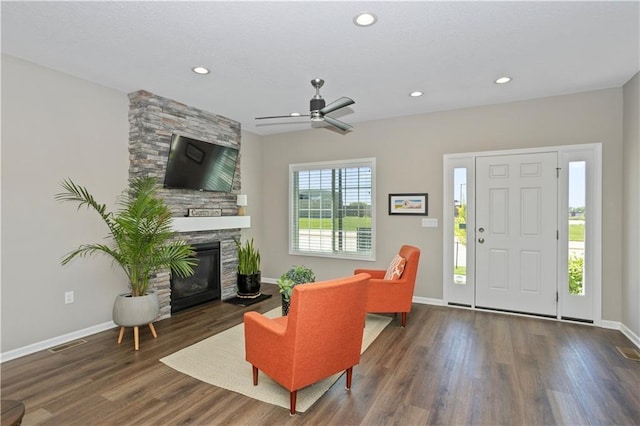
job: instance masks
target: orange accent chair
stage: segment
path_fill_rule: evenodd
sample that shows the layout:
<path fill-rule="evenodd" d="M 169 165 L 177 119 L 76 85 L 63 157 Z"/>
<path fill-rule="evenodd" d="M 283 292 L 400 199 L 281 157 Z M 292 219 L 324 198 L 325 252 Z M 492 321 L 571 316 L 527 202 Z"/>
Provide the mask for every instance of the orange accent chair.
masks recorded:
<path fill-rule="evenodd" d="M 420 255 L 420 250 L 416 247 L 407 245 L 403 245 L 398 254 L 407 261 L 406 262 L 403 273 L 399 280 L 383 280 L 386 270 L 358 269 L 354 271 L 355 274 L 366 273 L 372 276 L 368 288 L 367 306 L 366 311 L 369 313 L 401 313 L 401 326 L 405 328 L 407 315 L 411 310 L 414 290 Z"/>
<path fill-rule="evenodd" d="M 346 389 L 350 390 L 353 366 L 359 364 L 365 319 L 366 290 L 370 277 L 366 274 L 359 274 L 354 276 L 327 281 L 294 286 L 291 298 L 291 303 L 288 316 L 270 319 L 255 311 L 244 313 L 246 360 L 253 365 L 253 385 L 258 385 L 258 371 L 260 370 L 290 391 L 290 415 L 296 414 L 296 396 L 298 390 L 341 371 L 346 370 Z"/>

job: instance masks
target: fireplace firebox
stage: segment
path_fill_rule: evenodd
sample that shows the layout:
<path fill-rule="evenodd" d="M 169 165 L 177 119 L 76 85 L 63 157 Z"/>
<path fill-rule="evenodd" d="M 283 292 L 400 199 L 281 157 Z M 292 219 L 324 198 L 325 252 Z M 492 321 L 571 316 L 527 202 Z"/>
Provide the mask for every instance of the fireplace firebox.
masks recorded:
<path fill-rule="evenodd" d="M 192 246 L 196 252 L 198 263 L 194 268 L 194 274 L 189 277 L 183 278 L 172 275 L 170 284 L 171 290 L 171 314 L 207 302 L 221 298 L 220 257 L 220 242 L 210 242 L 212 243 L 192 244 Z"/>

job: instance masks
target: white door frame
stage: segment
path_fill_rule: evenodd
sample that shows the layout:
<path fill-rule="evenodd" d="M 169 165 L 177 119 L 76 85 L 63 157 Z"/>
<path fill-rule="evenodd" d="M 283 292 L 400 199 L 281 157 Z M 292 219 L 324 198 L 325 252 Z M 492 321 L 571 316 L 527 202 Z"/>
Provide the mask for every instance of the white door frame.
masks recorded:
<path fill-rule="evenodd" d="M 524 154 L 557 151 L 560 159 L 560 168 L 565 169 L 574 153 L 589 152 L 593 159 L 591 166 L 587 172 L 587 210 L 590 211 L 585 249 L 588 257 L 586 262 L 585 281 L 590 283 L 592 291 L 593 325 L 602 326 L 602 143 L 583 144 L 497 151 L 487 151 L 443 155 L 443 304 L 463 304 L 475 309 L 475 269 L 472 264 L 475 257 L 470 243 L 467 249 L 469 264 L 467 268 L 467 286 L 453 286 L 453 221 L 454 213 L 453 182 L 453 169 L 457 167 L 467 167 L 468 201 L 475 199 L 475 182 L 471 177 L 475 175 L 475 156 Z M 467 241 L 475 241 L 475 209 L 467 205 Z M 567 225 L 561 219 L 558 224 L 560 233 L 560 247 L 566 247 L 568 236 L 562 227 Z M 561 197 L 566 197 L 566 193 L 559 190 L 559 217 L 566 218 L 568 214 Z M 564 286 L 567 280 L 564 268 L 558 267 L 558 286 Z M 557 319 L 563 319 L 563 296 L 563 292 L 559 290 L 559 299 Z M 559 265 L 566 264 L 566 254 L 560 248 L 558 258 Z M 560 173 L 560 187 L 565 187 L 567 178 L 566 173 Z"/>

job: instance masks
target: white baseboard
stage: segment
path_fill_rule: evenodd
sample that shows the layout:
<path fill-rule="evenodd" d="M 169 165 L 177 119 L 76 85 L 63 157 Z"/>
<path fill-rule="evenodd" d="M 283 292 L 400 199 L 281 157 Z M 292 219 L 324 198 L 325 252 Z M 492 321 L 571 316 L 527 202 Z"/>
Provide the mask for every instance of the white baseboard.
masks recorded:
<path fill-rule="evenodd" d="M 625 324 L 621 324 L 620 329 L 621 332 L 628 338 L 629 338 L 636 347 L 640 348 L 640 337 L 627 327 Z"/>
<path fill-rule="evenodd" d="M 617 330 L 621 330 L 621 323 L 617 321 L 602 320 L 600 326 L 603 328 Z"/>
<path fill-rule="evenodd" d="M 117 327 L 117 325 L 112 321 L 107 322 L 56 337 L 32 344 L 13 350 L 5 352 L 0 354 L 0 363 L 8 361 L 37 352 L 51 348 L 74 340 L 94 334 Z"/>
<path fill-rule="evenodd" d="M 618 330 L 628 338 L 636 347 L 640 348 L 640 337 L 636 334 L 624 324 L 620 322 L 614 321 L 603 320 L 600 327 L 609 329 Z"/>
<path fill-rule="evenodd" d="M 432 305 L 441 306 L 445 306 L 444 300 L 440 299 L 429 298 L 413 296 L 412 301 L 414 303 Z"/>

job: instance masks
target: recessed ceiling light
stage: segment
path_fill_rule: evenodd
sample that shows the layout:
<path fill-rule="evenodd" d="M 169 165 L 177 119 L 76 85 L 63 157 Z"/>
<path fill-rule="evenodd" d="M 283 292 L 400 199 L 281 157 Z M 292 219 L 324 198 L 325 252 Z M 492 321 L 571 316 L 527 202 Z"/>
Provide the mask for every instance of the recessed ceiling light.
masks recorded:
<path fill-rule="evenodd" d="M 495 81 L 496 84 L 503 84 L 507 83 L 511 81 L 511 78 L 509 77 L 504 76 L 497 79 Z"/>
<path fill-rule="evenodd" d="M 293 112 L 289 114 L 290 116 L 295 117 L 299 117 L 300 115 L 300 113 L 294 112 Z"/>
<path fill-rule="evenodd" d="M 377 16 L 373 14 L 368 12 L 362 12 L 364 13 L 360 13 L 353 18 L 353 21 L 355 25 L 364 27 L 373 25 L 377 20 Z"/>
<path fill-rule="evenodd" d="M 414 97 L 419 97 L 423 95 L 423 92 L 419 91 L 414 91 L 410 93 L 409 96 Z"/>
<path fill-rule="evenodd" d="M 199 66 L 192 68 L 192 70 L 195 73 L 203 75 L 207 74 L 211 71 L 210 70 L 204 67 Z"/>

